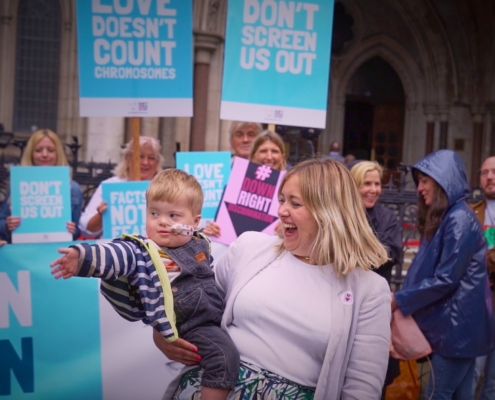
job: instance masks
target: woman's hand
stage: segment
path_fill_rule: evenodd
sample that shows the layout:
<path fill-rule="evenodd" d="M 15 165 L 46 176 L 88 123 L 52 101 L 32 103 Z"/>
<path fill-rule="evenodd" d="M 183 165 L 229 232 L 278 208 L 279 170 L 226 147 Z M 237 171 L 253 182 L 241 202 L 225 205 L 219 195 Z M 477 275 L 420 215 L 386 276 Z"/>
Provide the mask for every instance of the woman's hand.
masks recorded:
<path fill-rule="evenodd" d="M 107 209 L 107 202 L 103 201 L 97 206 L 97 210 L 98 214 L 102 215 Z"/>
<path fill-rule="evenodd" d="M 96 207 L 97 213 L 90 218 L 87 224 L 87 230 L 90 232 L 98 232 L 98 231 L 102 230 L 102 219 L 103 215 L 102 215 L 107 209 L 107 204 L 104 200 Z"/>
<path fill-rule="evenodd" d="M 15 230 L 20 224 L 21 222 L 21 218 L 16 216 L 8 216 L 6 219 L 6 225 L 8 230 L 11 231 Z"/>
<path fill-rule="evenodd" d="M 216 222 L 212 222 L 206 226 L 202 231 L 204 234 L 217 237 L 220 236 L 221 232 L 220 227 Z"/>
<path fill-rule="evenodd" d="M 165 338 L 157 331 L 153 328 L 153 339 L 155 344 L 162 352 L 168 359 L 187 365 L 196 365 L 202 359 L 197 352 L 198 350 L 196 346 L 185 340 L 180 338 L 175 341 L 171 343 L 167 342 Z"/>
<path fill-rule="evenodd" d="M 76 231 L 76 224 L 74 222 L 70 221 L 66 223 L 66 228 L 69 233 L 73 235 Z"/>

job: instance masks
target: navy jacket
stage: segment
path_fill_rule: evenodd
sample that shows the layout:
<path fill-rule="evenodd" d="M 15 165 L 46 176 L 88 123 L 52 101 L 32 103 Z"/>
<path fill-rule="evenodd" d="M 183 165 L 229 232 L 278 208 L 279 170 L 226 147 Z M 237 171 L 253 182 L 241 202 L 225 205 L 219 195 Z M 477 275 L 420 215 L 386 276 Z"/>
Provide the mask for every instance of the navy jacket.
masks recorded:
<path fill-rule="evenodd" d="M 400 225 L 395 214 L 389 209 L 378 204 L 371 208 L 367 208 L 366 210 L 369 222 L 372 227 L 374 232 L 380 243 L 386 247 L 389 259 L 387 262 L 374 271 L 378 273 L 378 274 L 386 279 L 390 285 L 391 280 L 393 266 L 397 264 L 402 258 L 402 241 Z"/>
<path fill-rule="evenodd" d="M 485 245 L 481 227 L 475 215 L 464 200 L 468 190 L 465 167 L 457 154 L 449 150 L 440 150 L 427 156 L 416 164 L 414 168 L 434 179 L 446 192 L 449 204 L 439 227 L 430 242 L 423 238 L 419 250 L 408 271 L 403 289 L 395 294 L 398 306 L 404 315 L 412 314 L 431 345 L 433 351 L 443 356 L 455 358 L 470 358 L 488 353 L 494 340 L 493 312 L 485 261 Z"/>

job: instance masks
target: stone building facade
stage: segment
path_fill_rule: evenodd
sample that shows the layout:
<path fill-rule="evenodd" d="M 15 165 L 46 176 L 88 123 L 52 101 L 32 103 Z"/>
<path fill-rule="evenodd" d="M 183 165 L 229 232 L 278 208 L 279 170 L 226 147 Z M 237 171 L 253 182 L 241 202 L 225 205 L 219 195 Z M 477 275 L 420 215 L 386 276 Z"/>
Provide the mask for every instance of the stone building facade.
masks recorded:
<path fill-rule="evenodd" d="M 495 152 L 495 2 L 479 0 L 336 0 L 326 129 L 321 133 L 317 145 L 319 152 L 326 153 L 332 140 L 342 142 L 345 152 L 376 159 L 394 169 L 400 162 L 411 164 L 432 150 L 447 148 L 456 150 L 465 162 L 472 182 L 477 182 L 477 171 L 483 158 Z M 83 144 L 81 158 L 98 161 L 118 160 L 120 147 L 129 136 L 129 121 L 124 118 L 82 118 L 78 116 L 78 81 L 75 0 L 0 0 L 0 120 L 6 131 L 27 135 L 31 126 L 50 127 L 68 142 L 74 135 Z M 142 118 L 141 134 L 160 138 L 168 165 L 173 165 L 173 154 L 179 142 L 181 150 L 225 150 L 229 148 L 228 121 L 220 121 L 219 116 L 227 0 L 194 0 L 194 118 Z"/>

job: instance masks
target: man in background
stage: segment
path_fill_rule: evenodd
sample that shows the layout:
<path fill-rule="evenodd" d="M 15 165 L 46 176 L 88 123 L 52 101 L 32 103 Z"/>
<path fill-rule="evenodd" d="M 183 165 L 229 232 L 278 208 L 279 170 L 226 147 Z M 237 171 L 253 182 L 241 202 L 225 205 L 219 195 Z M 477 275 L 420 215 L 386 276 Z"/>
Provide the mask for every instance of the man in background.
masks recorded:
<path fill-rule="evenodd" d="M 261 124 L 251 122 L 233 121 L 231 125 L 229 130 L 230 136 L 230 143 L 233 155 L 239 157 L 248 159 L 249 155 L 252 141 L 263 131 Z"/>
<path fill-rule="evenodd" d="M 340 144 L 338 141 L 334 141 L 330 144 L 329 153 L 327 157 L 328 158 L 338 161 L 345 164 L 345 160 L 341 153 L 340 148 Z"/>
<path fill-rule="evenodd" d="M 491 289 L 493 294 L 495 279 L 495 156 L 487 158 L 482 164 L 480 178 L 480 186 L 485 195 L 485 199 L 471 206 L 477 217 L 483 227 L 483 232 L 487 247 L 486 259 Z M 474 390 L 475 390 L 482 371 L 484 371 L 484 376 L 479 393 L 478 400 L 486 400 L 495 399 L 495 348 L 486 356 L 478 357 L 476 360 Z"/>

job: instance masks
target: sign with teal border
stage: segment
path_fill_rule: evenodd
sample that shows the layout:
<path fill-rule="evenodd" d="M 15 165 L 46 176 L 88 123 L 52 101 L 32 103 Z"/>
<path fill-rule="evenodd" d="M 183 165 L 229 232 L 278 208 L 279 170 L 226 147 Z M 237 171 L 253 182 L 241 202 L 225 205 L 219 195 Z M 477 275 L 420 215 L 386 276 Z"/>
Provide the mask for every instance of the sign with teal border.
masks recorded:
<path fill-rule="evenodd" d="M 325 128 L 330 68 L 330 59 L 334 6 L 334 0 L 305 0 L 301 1 L 265 0 L 229 0 L 228 5 L 225 53 L 221 105 L 221 119 L 247 121 L 306 127 Z"/>
<path fill-rule="evenodd" d="M 10 168 L 11 199 L 12 215 L 21 217 L 21 224 L 12 233 L 12 243 L 52 242 L 72 241 L 72 235 L 68 232 L 66 225 L 71 219 L 70 174 L 69 167 L 63 166 L 53 166 L 49 167 L 39 166 L 14 166 Z"/>
<path fill-rule="evenodd" d="M 125 182 L 102 183 L 102 200 L 107 202 L 107 210 L 103 214 L 103 238 L 108 239 L 118 238 L 125 233 L 131 234 L 136 233 L 146 237 L 146 191 L 151 181 L 127 181 Z"/>
<path fill-rule="evenodd" d="M 80 108 L 80 115 L 84 117 L 139 116 L 171 117 L 192 116 L 193 43 L 192 20 L 192 0 L 138 0 L 124 1 L 102 0 L 77 0 L 77 13 Z"/>
<path fill-rule="evenodd" d="M 178 152 L 176 155 L 176 164 L 177 168 L 185 171 L 194 176 L 202 186 L 204 197 L 202 212 L 202 219 L 213 220 L 221 200 L 224 189 L 230 177 L 231 161 L 232 156 L 230 152 Z"/>

